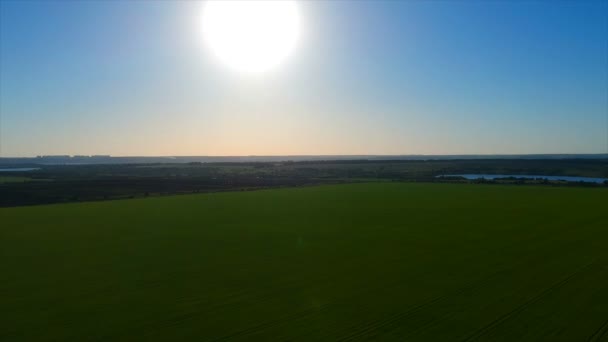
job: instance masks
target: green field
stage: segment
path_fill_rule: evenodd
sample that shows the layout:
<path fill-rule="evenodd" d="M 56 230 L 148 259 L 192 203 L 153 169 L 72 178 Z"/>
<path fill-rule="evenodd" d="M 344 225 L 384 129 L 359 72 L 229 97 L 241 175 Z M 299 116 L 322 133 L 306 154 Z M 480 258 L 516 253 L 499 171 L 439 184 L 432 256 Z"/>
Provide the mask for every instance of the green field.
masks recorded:
<path fill-rule="evenodd" d="M 0 176 L 0 184 L 5 183 L 14 183 L 30 181 L 32 179 L 28 177 L 16 176 Z"/>
<path fill-rule="evenodd" d="M 0 341 L 179 340 L 279 340 L 510 341 L 608 341 L 608 189 L 456 184 L 377 183 L 179 196 L 129 200 L 0 209 Z"/>

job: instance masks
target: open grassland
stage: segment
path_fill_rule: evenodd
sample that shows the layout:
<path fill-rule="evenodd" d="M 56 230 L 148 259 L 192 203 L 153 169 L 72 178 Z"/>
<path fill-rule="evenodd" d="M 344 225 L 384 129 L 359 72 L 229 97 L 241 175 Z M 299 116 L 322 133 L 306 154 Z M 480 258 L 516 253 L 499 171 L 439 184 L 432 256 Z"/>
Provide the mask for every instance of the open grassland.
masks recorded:
<path fill-rule="evenodd" d="M 608 341 L 608 190 L 604 189 L 499 186 L 495 185 L 375 183 L 182 196 L 0 209 L 0 341 L 117 340 L 277 340 L 512 341 Z"/>

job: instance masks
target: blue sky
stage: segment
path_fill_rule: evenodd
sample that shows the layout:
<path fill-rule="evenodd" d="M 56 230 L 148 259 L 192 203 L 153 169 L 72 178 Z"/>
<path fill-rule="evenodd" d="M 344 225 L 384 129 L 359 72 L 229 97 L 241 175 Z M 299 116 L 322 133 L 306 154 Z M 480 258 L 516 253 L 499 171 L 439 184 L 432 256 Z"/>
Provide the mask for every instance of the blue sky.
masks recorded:
<path fill-rule="evenodd" d="M 2 156 L 28 156 L 51 154 L 173 155 L 405 154 L 608 153 L 608 1 L 303 1 L 299 3 L 304 33 L 293 55 L 278 68 L 262 75 L 241 75 L 218 64 L 204 45 L 200 28 L 203 3 L 192 1 L 0 1 L 0 96 Z"/>

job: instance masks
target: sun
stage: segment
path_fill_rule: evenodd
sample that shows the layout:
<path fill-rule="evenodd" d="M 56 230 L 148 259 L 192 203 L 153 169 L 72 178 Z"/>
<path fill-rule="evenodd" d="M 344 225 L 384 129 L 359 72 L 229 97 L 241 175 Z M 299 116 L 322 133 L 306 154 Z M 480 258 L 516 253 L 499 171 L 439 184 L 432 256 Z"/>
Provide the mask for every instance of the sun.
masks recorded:
<path fill-rule="evenodd" d="M 264 1 L 250 0 L 232 0 L 228 1 L 207 1 L 203 9 L 202 24 L 205 43 L 221 62 L 235 70 L 245 72 L 263 72 L 274 68 L 287 58 L 293 51 L 300 35 L 300 18 L 296 2 L 285 0 L 281 1 L 273 0 Z"/>

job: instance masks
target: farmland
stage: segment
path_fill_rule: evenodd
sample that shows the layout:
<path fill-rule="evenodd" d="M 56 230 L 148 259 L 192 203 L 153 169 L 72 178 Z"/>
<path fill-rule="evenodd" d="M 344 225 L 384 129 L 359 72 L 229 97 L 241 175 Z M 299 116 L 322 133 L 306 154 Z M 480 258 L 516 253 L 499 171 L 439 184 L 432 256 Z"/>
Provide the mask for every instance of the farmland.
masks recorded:
<path fill-rule="evenodd" d="M 2 310 L 0 341 L 104 340 L 263 340 L 528 341 L 608 341 L 608 234 L 608 188 L 594 188 L 386 182 L 302 187 L 242 192 L 228 192 L 9 208 L 0 208 L 0 306 Z"/>
<path fill-rule="evenodd" d="M 469 181 L 465 179 L 444 179 L 437 176 L 455 174 L 498 174 L 596 177 L 608 179 L 608 158 L 590 159 L 496 159 L 432 160 L 312 160 L 295 162 L 287 160 L 271 162 L 217 162 L 114 164 L 55 165 L 37 164 L 4 164 L 8 167 L 35 168 L 31 171 L 10 172 L 11 177 L 29 178 L 28 182 L 0 183 L 0 207 L 73 202 L 109 200 L 210 192 L 260 189 L 360 182 L 394 181 L 398 182 L 501 183 L 517 185 L 530 185 L 543 184 L 549 186 L 608 187 L 608 181 L 604 184 L 549 182 L 534 180 L 499 180 Z M 0 159 L 0 167 L 5 159 Z"/>

